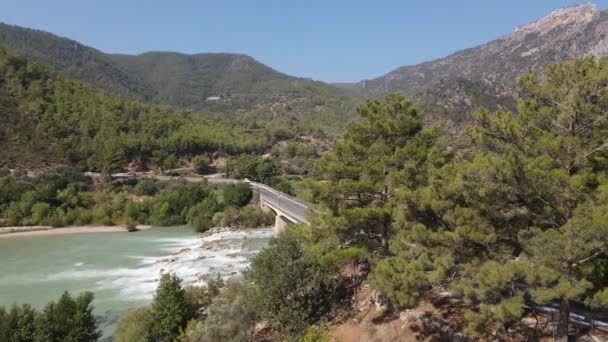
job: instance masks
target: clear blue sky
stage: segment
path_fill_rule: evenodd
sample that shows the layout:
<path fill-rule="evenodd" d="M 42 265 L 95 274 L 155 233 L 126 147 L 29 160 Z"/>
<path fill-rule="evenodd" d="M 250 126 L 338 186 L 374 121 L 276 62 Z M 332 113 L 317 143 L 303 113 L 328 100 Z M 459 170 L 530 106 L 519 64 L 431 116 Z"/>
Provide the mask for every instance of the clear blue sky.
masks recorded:
<path fill-rule="evenodd" d="M 245 53 L 278 70 L 289 74 L 331 82 L 357 81 L 379 76 L 399 66 L 416 63 L 444 56 L 458 50 L 480 44 L 512 31 L 516 25 L 527 23 L 545 15 L 555 8 L 579 3 L 582 1 L 554 0 L 258 0 L 164 0 L 5 0 L 0 11 L 0 21 L 45 30 L 71 38 L 106 52 L 125 53 L 139 53 L 151 50 L 176 51 L 187 53 L 208 52 L 234 52 Z M 608 8 L 608 0 L 596 0 L 600 9 Z"/>

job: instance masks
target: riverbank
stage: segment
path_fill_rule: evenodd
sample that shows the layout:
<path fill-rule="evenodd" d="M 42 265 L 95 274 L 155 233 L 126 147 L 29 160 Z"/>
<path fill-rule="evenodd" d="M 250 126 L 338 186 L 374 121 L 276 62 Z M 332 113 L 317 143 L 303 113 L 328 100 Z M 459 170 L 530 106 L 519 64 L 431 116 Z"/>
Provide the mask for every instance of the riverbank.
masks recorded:
<path fill-rule="evenodd" d="M 59 235 L 81 234 L 86 233 L 100 233 L 123 232 L 127 232 L 127 229 L 123 226 L 79 226 L 56 228 L 48 226 L 23 226 L 19 227 L 0 227 L 0 239 L 17 237 L 30 236 Z M 137 230 L 144 230 L 152 228 L 152 226 L 146 225 L 138 225 Z"/>

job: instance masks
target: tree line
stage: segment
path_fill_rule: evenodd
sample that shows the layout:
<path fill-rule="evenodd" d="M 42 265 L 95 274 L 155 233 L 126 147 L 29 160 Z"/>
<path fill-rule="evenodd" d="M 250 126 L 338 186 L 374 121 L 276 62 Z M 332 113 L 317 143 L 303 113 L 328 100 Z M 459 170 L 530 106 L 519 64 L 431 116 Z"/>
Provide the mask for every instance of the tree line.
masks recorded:
<path fill-rule="evenodd" d="M 68 78 L 46 68 L 33 63 L 11 50 L 0 46 L 0 119 L 4 123 L 0 129 L 0 144 L 6 148 L 0 153 L 0 166 L 15 168 L 41 167 L 38 163 L 73 165 L 81 169 L 110 173 L 121 171 L 131 162 L 142 168 L 172 169 L 182 159 L 190 159 L 199 155 L 255 153 L 259 154 L 279 140 L 294 137 L 297 131 L 287 123 L 245 117 L 234 121 L 230 117 L 175 109 L 171 107 L 152 105 L 136 100 L 113 96 L 88 84 Z"/>
<path fill-rule="evenodd" d="M 146 224 L 160 226 L 190 225 L 199 231 L 205 231 L 214 226 L 231 227 L 259 227 L 272 225 L 273 219 L 271 214 L 265 213 L 251 203 L 254 198 L 252 189 L 245 183 L 217 186 L 204 182 L 191 183 L 185 182 L 167 182 L 148 179 L 132 179 L 95 185 L 74 168 L 69 168 L 37 178 L 14 175 L 0 176 L 0 226 L 46 225 L 56 227 L 93 224 L 108 225 L 127 225 Z"/>
<path fill-rule="evenodd" d="M 571 301 L 582 301 L 596 308 L 606 308 L 608 288 L 608 215 L 608 158 L 608 60 L 584 59 L 549 65 L 544 71 L 525 73 L 518 80 L 521 97 L 516 112 L 478 110 L 458 138 L 445 133 L 441 123 L 424 127 L 422 114 L 401 95 L 389 95 L 383 100 L 370 100 L 358 108 L 362 118 L 348 125 L 344 139 L 335 143 L 331 152 L 324 155 L 315 166 L 322 176 L 311 184 L 316 200 L 326 209 L 314 220 L 306 237 L 310 250 L 316 257 L 343 261 L 343 255 L 371 262 L 369 283 L 387 296 L 393 306 L 399 309 L 414 307 L 433 290 L 445 289 L 463 297 L 473 307 L 465 315 L 467 335 L 514 339 L 515 329 L 531 303 L 559 302 L 559 317 L 556 334 L 561 341 L 567 337 Z"/>
<path fill-rule="evenodd" d="M 27 304 L 19 306 L 15 304 L 8 310 L 0 305 L 0 341 L 15 342 L 52 342 L 79 341 L 83 342 L 96 341 L 101 337 L 93 311 L 92 303 L 94 298 L 93 293 L 85 292 L 73 298 L 68 292 L 64 292 L 57 301 L 51 301 L 40 312 Z"/>

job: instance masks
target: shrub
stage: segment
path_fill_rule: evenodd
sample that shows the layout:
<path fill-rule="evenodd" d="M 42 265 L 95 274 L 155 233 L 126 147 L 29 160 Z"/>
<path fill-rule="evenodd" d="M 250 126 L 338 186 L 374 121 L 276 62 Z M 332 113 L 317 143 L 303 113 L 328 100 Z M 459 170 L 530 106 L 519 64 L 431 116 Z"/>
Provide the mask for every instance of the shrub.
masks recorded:
<path fill-rule="evenodd" d="M 260 208 L 254 205 L 249 205 L 240 209 L 236 208 L 227 208 L 222 215 L 214 219 L 220 220 L 218 225 L 223 227 L 242 228 L 255 228 L 272 226 L 274 222 L 274 214 L 262 211 Z"/>
<path fill-rule="evenodd" d="M 149 179 L 140 179 L 137 183 L 133 188 L 132 190 L 133 194 L 134 194 L 138 196 L 151 196 L 155 195 L 158 191 L 158 186 L 156 181 Z"/>
<path fill-rule="evenodd" d="M 212 219 L 216 212 L 221 211 L 221 207 L 215 196 L 212 193 L 211 195 L 190 209 L 187 216 L 188 220 L 188 224 L 194 227 L 199 232 L 204 232 L 213 227 L 213 221 Z"/>
<path fill-rule="evenodd" d="M 50 216 L 48 219 L 48 224 L 54 228 L 65 227 L 67 224 L 67 218 L 65 213 L 60 209 L 56 209 Z"/>
<path fill-rule="evenodd" d="M 33 205 L 32 209 L 31 220 L 33 224 L 43 224 L 48 217 L 51 211 L 51 206 L 47 203 L 37 202 L 37 203 Z"/>
<path fill-rule="evenodd" d="M 251 300 L 262 319 L 267 320 L 274 329 L 286 336 L 298 337 L 304 334 L 306 329 L 310 324 L 314 324 L 327 317 L 334 305 L 342 302 L 348 295 L 346 288 L 342 282 L 330 276 L 328 270 L 306 255 L 300 241 L 295 238 L 283 235 L 276 239 L 272 240 L 268 247 L 254 257 L 246 277 L 251 285 Z"/>
<path fill-rule="evenodd" d="M 223 201 L 225 206 L 232 207 L 242 207 L 246 205 L 250 202 L 253 197 L 253 193 L 250 186 L 245 183 L 239 183 L 235 184 L 230 184 L 224 187 L 223 194 Z"/>
<path fill-rule="evenodd" d="M 129 310 L 126 315 L 125 315 L 119 319 L 114 335 L 114 342 L 148 342 L 148 330 L 150 329 L 149 318 L 149 308 L 143 307 Z"/>
<path fill-rule="evenodd" d="M 242 282 L 234 281 L 229 281 L 221 292 L 212 299 L 208 306 L 206 317 L 202 323 L 192 323 L 180 338 L 180 342 L 216 341 L 235 342 L 243 342 L 252 341 L 254 328 L 257 319 L 257 315 L 255 309 L 249 300 L 246 287 Z"/>
<path fill-rule="evenodd" d="M 209 158 L 205 156 L 199 156 L 201 155 L 194 157 L 191 162 L 194 170 L 196 172 L 199 174 L 203 174 L 207 172 L 210 164 Z"/>
<path fill-rule="evenodd" d="M 331 341 L 331 335 L 329 331 L 326 327 L 322 326 L 315 325 L 310 327 L 306 330 L 306 334 L 302 338 L 301 342 L 327 342 Z"/>
<path fill-rule="evenodd" d="M 95 223 L 105 225 L 113 225 L 112 216 L 112 211 L 110 207 L 107 203 L 102 203 L 95 206 L 92 210 L 92 221 Z"/>

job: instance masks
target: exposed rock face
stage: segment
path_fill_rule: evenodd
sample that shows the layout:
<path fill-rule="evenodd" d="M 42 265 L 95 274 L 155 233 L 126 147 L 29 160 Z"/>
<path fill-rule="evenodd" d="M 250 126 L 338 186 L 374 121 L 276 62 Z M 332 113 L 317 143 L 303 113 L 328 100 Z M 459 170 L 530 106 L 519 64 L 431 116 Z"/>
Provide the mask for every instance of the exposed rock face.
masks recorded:
<path fill-rule="evenodd" d="M 594 19 L 600 13 L 595 4 L 589 3 L 586 4 L 557 9 L 552 12 L 548 15 L 534 22 L 517 27 L 513 35 L 516 36 L 526 35 L 530 33 L 546 34 L 561 26 L 568 25 L 583 25 L 588 23 Z"/>
<path fill-rule="evenodd" d="M 446 118 L 457 123 L 466 120 L 472 110 L 481 105 L 492 108 L 513 109 L 518 95 L 514 82 L 520 74 L 528 70 L 539 68 L 549 63 L 576 58 L 587 55 L 602 56 L 608 55 L 608 11 L 599 11 L 593 3 L 554 10 L 548 15 L 532 23 L 520 26 L 512 33 L 480 46 L 463 50 L 444 58 L 416 65 L 401 67 L 381 77 L 358 83 L 359 88 L 368 95 L 379 95 L 389 92 L 400 91 L 413 98 L 436 118 Z"/>

